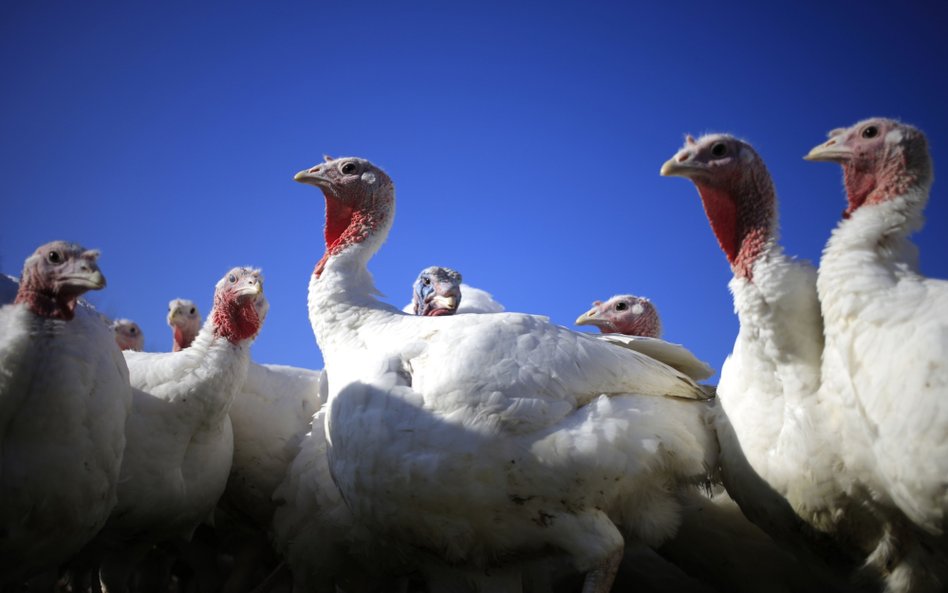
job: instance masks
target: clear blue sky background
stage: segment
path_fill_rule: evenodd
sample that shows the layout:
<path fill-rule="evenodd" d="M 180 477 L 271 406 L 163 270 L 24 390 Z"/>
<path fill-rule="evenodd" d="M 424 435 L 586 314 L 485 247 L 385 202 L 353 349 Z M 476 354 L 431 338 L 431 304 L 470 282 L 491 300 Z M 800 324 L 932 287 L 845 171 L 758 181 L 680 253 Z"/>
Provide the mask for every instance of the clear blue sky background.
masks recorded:
<path fill-rule="evenodd" d="M 370 265 L 378 285 L 392 304 L 404 305 L 418 270 L 432 264 L 453 266 L 512 310 L 544 314 L 567 327 L 592 301 L 626 291 L 651 297 L 662 312 L 667 339 L 683 343 L 719 369 L 738 329 L 726 283 L 731 275 L 690 182 L 658 177 L 659 166 L 679 148 L 684 132 L 730 131 L 752 142 L 769 165 L 779 191 L 784 245 L 792 253 L 815 261 L 844 206 L 839 167 L 800 159 L 829 130 L 875 114 L 898 117 L 922 128 L 929 137 L 937 174 L 926 227 L 918 236 L 924 273 L 948 278 L 948 172 L 947 3 L 913 2 L 376 2 L 6 2 L 0 5 L 0 196 L 0 271 L 18 274 L 24 258 L 41 243 L 62 238 L 99 248 L 109 287 L 91 298 L 107 315 L 134 318 L 145 330 L 147 350 L 170 349 L 165 307 L 172 297 L 192 297 L 207 314 L 215 281 L 232 265 L 262 266 L 272 310 L 253 352 L 258 361 L 320 368 L 322 364 L 306 315 L 306 288 L 312 268 L 322 254 L 323 200 L 317 189 L 292 182 L 292 174 L 319 161 L 323 154 L 364 156 L 389 171 L 397 186 L 398 214 L 388 242 Z"/>

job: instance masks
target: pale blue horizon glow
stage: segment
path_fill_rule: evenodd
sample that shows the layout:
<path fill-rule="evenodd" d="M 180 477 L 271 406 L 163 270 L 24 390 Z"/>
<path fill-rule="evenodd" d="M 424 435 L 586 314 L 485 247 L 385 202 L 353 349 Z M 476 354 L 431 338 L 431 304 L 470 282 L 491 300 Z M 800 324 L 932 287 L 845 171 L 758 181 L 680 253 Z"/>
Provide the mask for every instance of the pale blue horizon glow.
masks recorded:
<path fill-rule="evenodd" d="M 170 350 L 171 334 L 164 322 L 168 300 L 189 297 L 208 313 L 214 284 L 233 265 L 261 266 L 272 310 L 253 350 L 256 361 L 317 368 L 323 366 L 306 315 L 306 291 L 310 273 L 322 253 L 323 200 L 318 190 L 292 182 L 293 173 L 320 161 L 323 154 L 363 156 L 386 170 L 396 183 L 398 206 L 393 232 L 369 266 L 387 302 L 402 308 L 418 271 L 431 264 L 461 270 L 465 282 L 490 292 L 510 311 L 538 313 L 568 327 L 595 300 L 627 292 L 652 298 L 662 316 L 666 339 L 684 344 L 719 370 L 738 330 L 727 285 L 731 273 L 706 220 L 694 187 L 686 180 L 659 178 L 658 167 L 680 147 L 684 133 L 731 132 L 752 142 L 768 165 L 778 190 L 783 243 L 789 253 L 815 262 L 844 206 L 839 167 L 801 159 L 829 130 L 877 115 L 902 118 L 927 132 L 936 176 L 925 228 L 916 237 L 925 274 L 948 278 L 948 196 L 940 179 L 948 164 L 948 92 L 940 56 L 948 55 L 943 28 L 948 12 L 945 2 L 889 3 L 688 3 L 403 3 L 7 3 L 0 11 L 0 56 L 5 90 L 0 98 L 0 173 L 4 182 L 0 236 L 0 272 L 19 274 L 23 259 L 43 242 L 65 238 L 102 251 L 100 263 L 110 284 L 89 298 L 108 316 L 131 318 L 142 326 L 148 351 Z"/>

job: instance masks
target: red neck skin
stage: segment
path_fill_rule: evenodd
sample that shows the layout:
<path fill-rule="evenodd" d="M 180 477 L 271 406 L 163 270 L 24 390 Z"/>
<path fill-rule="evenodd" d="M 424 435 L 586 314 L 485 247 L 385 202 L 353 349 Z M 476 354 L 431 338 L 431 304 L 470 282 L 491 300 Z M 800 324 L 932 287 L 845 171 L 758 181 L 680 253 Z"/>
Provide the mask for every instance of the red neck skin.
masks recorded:
<path fill-rule="evenodd" d="M 698 190 L 713 231 L 730 264 L 735 277 L 741 277 L 753 282 L 753 264 L 762 253 L 772 235 L 776 200 L 773 186 L 768 174 L 749 170 L 740 178 L 721 186 L 707 184 L 703 181 L 697 182 Z"/>
<path fill-rule="evenodd" d="M 235 344 L 252 337 L 258 332 L 260 325 L 260 320 L 251 298 L 238 299 L 230 298 L 224 298 L 217 296 L 215 300 L 214 309 L 212 313 L 215 335 L 223 337 Z"/>
<path fill-rule="evenodd" d="M 330 257 L 335 256 L 348 246 L 360 243 L 379 228 L 386 220 L 387 214 L 390 210 L 391 197 L 386 197 L 386 193 L 376 190 L 376 197 L 371 198 L 365 208 L 357 209 L 344 203 L 338 198 L 330 193 L 324 191 L 326 206 L 325 240 L 327 248 L 325 253 L 314 269 L 315 277 L 320 277 Z"/>
<path fill-rule="evenodd" d="M 878 204 L 907 193 L 920 182 L 927 168 L 921 163 L 912 163 L 904 149 L 881 158 L 881 164 L 868 158 L 856 158 L 843 163 L 844 183 L 847 195 L 847 207 L 842 217 L 847 219 L 858 209 L 864 205 Z"/>
<path fill-rule="evenodd" d="M 41 289 L 33 289 L 25 284 L 21 284 L 14 302 L 18 304 L 24 304 L 37 316 L 50 319 L 73 320 L 79 294 L 65 295 L 60 294 L 54 295 Z"/>

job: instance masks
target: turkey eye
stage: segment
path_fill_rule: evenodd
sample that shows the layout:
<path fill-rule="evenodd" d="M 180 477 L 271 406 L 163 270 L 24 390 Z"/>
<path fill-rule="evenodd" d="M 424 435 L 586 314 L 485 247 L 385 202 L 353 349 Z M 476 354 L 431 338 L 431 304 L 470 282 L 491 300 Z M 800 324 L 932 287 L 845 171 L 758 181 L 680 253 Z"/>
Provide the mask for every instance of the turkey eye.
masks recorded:
<path fill-rule="evenodd" d="M 353 173 L 356 169 L 356 164 L 349 162 L 342 165 L 341 170 L 343 174 L 349 174 Z"/>
<path fill-rule="evenodd" d="M 62 257 L 58 251 L 50 251 L 47 257 L 49 262 L 54 264 L 58 264 L 62 261 Z"/>
<path fill-rule="evenodd" d="M 192 307 L 190 310 L 190 314 L 194 314 L 195 312 L 195 308 Z"/>
<path fill-rule="evenodd" d="M 234 283 L 238 280 L 234 274 L 230 274 L 228 278 L 229 282 Z"/>
<path fill-rule="evenodd" d="M 628 308 L 628 304 L 624 302 L 620 302 L 616 304 L 615 309 L 619 311 L 622 311 L 627 309 Z"/>
<path fill-rule="evenodd" d="M 134 335 L 136 333 L 136 329 L 134 328 L 130 328 L 130 333 Z"/>
<path fill-rule="evenodd" d="M 431 279 L 427 277 L 423 278 L 422 282 L 425 286 L 429 286 L 431 283 Z"/>
<path fill-rule="evenodd" d="M 867 138 L 868 139 L 873 138 L 877 136 L 879 132 L 878 128 L 875 126 L 869 126 L 863 130 L 861 134 L 863 138 Z"/>
<path fill-rule="evenodd" d="M 719 142 L 714 144 L 711 148 L 711 152 L 712 156 L 719 158 L 725 156 L 727 153 L 727 146 L 723 143 Z"/>

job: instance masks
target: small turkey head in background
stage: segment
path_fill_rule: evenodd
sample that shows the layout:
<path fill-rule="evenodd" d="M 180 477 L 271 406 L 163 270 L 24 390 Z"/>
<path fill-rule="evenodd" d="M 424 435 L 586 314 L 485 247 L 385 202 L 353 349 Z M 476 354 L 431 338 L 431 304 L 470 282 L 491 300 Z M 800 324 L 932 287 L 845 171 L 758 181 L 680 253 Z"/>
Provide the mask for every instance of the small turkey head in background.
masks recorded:
<path fill-rule="evenodd" d="M 121 350 L 143 351 L 144 346 L 144 338 L 142 330 L 138 324 L 131 320 L 127 319 L 118 319 L 113 322 L 112 326 L 117 344 Z"/>
<path fill-rule="evenodd" d="M 838 163 L 843 166 L 848 205 L 842 215 L 846 218 L 863 205 L 882 203 L 894 197 L 907 194 L 913 187 L 929 185 L 932 181 L 932 164 L 924 134 L 915 127 L 893 120 L 884 118 L 870 118 L 847 128 L 832 130 L 827 141 L 813 148 L 804 158 L 811 161 L 825 161 Z"/>
<path fill-rule="evenodd" d="M 107 281 L 97 266 L 98 250 L 87 250 L 80 245 L 63 241 L 54 241 L 39 247 L 25 262 L 15 303 L 25 303 L 34 314 L 44 317 L 67 320 L 73 319 L 77 303 L 80 296 L 90 290 L 98 290 L 105 287 Z"/>
<path fill-rule="evenodd" d="M 421 271 L 413 286 L 413 295 L 412 299 L 415 316 L 435 316 L 452 315 L 456 312 L 461 300 L 461 293 L 460 286 L 462 279 L 461 274 L 453 269 L 437 266 L 431 266 Z"/>
<path fill-rule="evenodd" d="M 605 302 L 595 301 L 591 309 L 576 319 L 575 324 L 581 326 L 588 325 L 597 326 L 602 334 L 615 333 L 633 336 L 660 338 L 662 330 L 660 319 L 657 310 L 651 302 L 646 298 L 633 295 L 615 295 Z"/>
<path fill-rule="evenodd" d="M 763 249 L 768 240 L 776 235 L 776 196 L 770 176 L 763 161 L 749 144 L 728 134 L 710 134 L 697 139 L 687 136 L 684 147 L 662 166 L 660 175 L 685 177 L 691 180 L 697 188 L 713 231 L 735 274 L 751 279 L 752 265 Z"/>
<path fill-rule="evenodd" d="M 325 162 L 297 173 L 294 177 L 296 181 L 316 186 L 322 190 L 326 201 L 325 239 L 327 251 L 316 267 L 315 274 L 320 275 L 327 259 L 350 245 L 362 242 L 369 234 L 385 223 L 390 223 L 389 215 L 393 213 L 394 185 L 386 173 L 365 159 L 350 157 L 334 159 L 327 156 Z"/>
<path fill-rule="evenodd" d="M 167 322 L 173 331 L 173 352 L 179 351 L 190 346 L 200 330 L 201 326 L 201 315 L 195 303 L 191 300 L 178 298 L 170 301 L 168 308 Z"/>
<path fill-rule="evenodd" d="M 263 279 L 258 269 L 242 267 L 237 267 L 230 270 L 216 285 L 213 309 L 210 315 L 216 335 L 223 337 L 235 344 L 255 337 L 261 328 L 269 308 L 269 304 L 263 293 Z"/>

